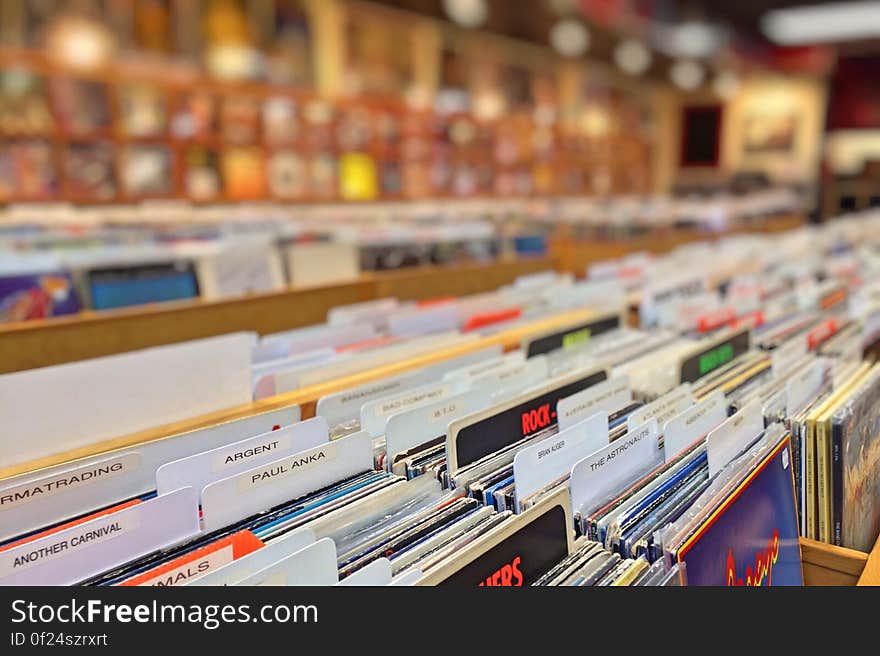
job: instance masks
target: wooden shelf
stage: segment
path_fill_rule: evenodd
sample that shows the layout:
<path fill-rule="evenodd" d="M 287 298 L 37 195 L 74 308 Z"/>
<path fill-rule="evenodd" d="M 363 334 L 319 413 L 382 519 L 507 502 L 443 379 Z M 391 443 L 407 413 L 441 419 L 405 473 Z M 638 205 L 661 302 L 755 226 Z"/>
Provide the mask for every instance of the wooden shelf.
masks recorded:
<path fill-rule="evenodd" d="M 355 281 L 316 287 L 286 289 L 281 291 L 213 301 L 200 300 L 173 302 L 19 323 L 0 325 L 0 374 L 63 363 L 242 330 L 255 331 L 264 335 L 324 321 L 328 310 L 335 306 L 392 296 L 405 300 L 416 300 L 443 296 L 462 295 L 491 291 L 523 275 L 551 269 L 583 275 L 589 263 L 641 250 L 657 252 L 691 241 L 709 238 L 709 234 L 698 231 L 666 231 L 659 235 L 628 240 L 589 241 L 559 240 L 552 244 L 550 257 L 502 259 L 491 262 L 419 267 L 365 274 Z M 774 232 L 802 225 L 803 218 L 795 216 L 783 216 L 715 235 L 748 232 Z"/>
<path fill-rule="evenodd" d="M 878 538 L 872 550 L 868 555 L 867 561 L 859 578 L 857 585 L 862 586 L 880 586 L 880 535 Z"/>
<path fill-rule="evenodd" d="M 332 307 L 392 296 L 406 300 L 475 293 L 493 290 L 523 275 L 556 268 L 555 260 L 544 257 L 530 259 L 504 259 L 493 262 L 423 267 L 365 274 L 355 281 L 315 287 L 291 288 L 279 292 L 263 293 L 222 300 L 187 300 L 97 312 L 88 312 L 45 320 L 0 325 L 0 374 L 103 356 L 138 349 L 244 330 L 267 334 L 322 322 Z"/>
<path fill-rule="evenodd" d="M 855 585 L 862 575 L 869 555 L 859 551 L 827 544 L 806 538 L 800 538 L 805 585 L 819 586 L 838 585 Z"/>

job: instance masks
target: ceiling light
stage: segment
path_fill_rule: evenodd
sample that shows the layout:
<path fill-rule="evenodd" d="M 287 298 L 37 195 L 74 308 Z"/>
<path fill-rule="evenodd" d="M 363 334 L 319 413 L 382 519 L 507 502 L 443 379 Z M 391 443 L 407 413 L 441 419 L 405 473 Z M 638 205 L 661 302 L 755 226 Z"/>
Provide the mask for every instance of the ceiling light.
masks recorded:
<path fill-rule="evenodd" d="M 652 56 L 651 52 L 642 42 L 632 39 L 627 39 L 618 44 L 614 51 L 614 59 L 617 65 L 625 72 L 632 75 L 640 75 L 646 71 L 650 66 L 652 61 Z"/>
<path fill-rule="evenodd" d="M 689 20 L 677 25 L 666 25 L 659 23 L 652 27 L 651 34 L 652 41 L 657 49 L 666 54 L 673 57 L 702 58 L 708 57 L 713 55 L 724 46 L 728 38 L 726 30 L 717 25 L 699 20 Z"/>
<path fill-rule="evenodd" d="M 723 71 L 717 75 L 713 83 L 713 87 L 717 95 L 724 100 L 729 100 L 736 96 L 739 91 L 741 84 L 739 77 L 733 71 Z"/>
<path fill-rule="evenodd" d="M 779 44 L 792 45 L 828 42 L 833 42 L 880 37 L 880 1 L 864 1 L 862 2 L 848 2 L 788 8 L 767 12 L 761 19 L 761 29 L 769 39 Z"/>
<path fill-rule="evenodd" d="M 471 28 L 475 28 L 480 26 L 487 20 L 489 11 L 486 0 L 443 0 L 443 5 L 446 15 L 454 22 L 464 27 Z"/>
<path fill-rule="evenodd" d="M 675 29 L 675 51 L 679 56 L 688 57 L 705 57 L 714 53 L 722 44 L 723 37 L 720 28 L 701 21 L 692 20 L 683 23 Z"/>
<path fill-rule="evenodd" d="M 697 89 L 703 82 L 705 75 L 704 68 L 697 62 L 692 60 L 679 60 L 675 62 L 670 70 L 671 79 L 677 86 L 685 90 L 691 91 Z"/>
<path fill-rule="evenodd" d="M 551 29 L 550 34 L 550 42 L 554 49 L 562 55 L 568 57 L 577 57 L 583 55 L 589 47 L 590 41 L 590 35 L 584 24 L 575 19 L 564 19 L 555 23 Z"/>

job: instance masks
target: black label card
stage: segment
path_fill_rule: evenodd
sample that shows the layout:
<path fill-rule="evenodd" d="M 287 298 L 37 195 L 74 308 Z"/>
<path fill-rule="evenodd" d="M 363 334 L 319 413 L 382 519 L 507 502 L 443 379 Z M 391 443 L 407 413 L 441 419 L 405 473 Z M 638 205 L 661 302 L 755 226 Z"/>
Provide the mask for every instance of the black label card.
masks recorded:
<path fill-rule="evenodd" d="M 568 533 L 571 529 L 563 506 L 557 503 L 509 536 L 477 557 L 471 562 L 438 584 L 440 585 L 463 586 L 529 586 L 568 555 Z"/>
<path fill-rule="evenodd" d="M 527 358 L 585 342 L 593 337 L 620 327 L 620 315 L 614 315 L 589 322 L 534 339 L 527 346 Z"/>
<path fill-rule="evenodd" d="M 460 469 L 523 439 L 534 435 L 558 423 L 556 407 L 558 401 L 605 380 L 607 376 L 605 370 L 599 370 L 565 385 L 534 397 L 513 407 L 464 427 L 460 429 L 455 437 L 456 467 Z"/>
<path fill-rule="evenodd" d="M 746 329 L 718 342 L 682 362 L 680 383 L 691 382 L 695 381 L 714 370 L 726 364 L 750 349 L 750 331 Z"/>

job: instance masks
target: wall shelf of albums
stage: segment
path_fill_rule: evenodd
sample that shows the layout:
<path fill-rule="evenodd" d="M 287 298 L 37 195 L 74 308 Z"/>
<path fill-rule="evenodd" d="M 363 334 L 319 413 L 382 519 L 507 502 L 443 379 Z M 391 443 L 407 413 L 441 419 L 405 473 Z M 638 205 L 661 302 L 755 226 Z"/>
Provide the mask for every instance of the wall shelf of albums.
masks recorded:
<path fill-rule="evenodd" d="M 362 274 L 356 281 L 316 287 L 296 288 L 229 299 L 168 302 L 156 305 L 82 313 L 40 321 L 0 324 L 0 373 L 56 364 L 241 330 L 253 330 L 264 335 L 321 321 L 332 307 L 391 296 L 406 300 L 419 300 L 477 293 L 495 289 L 523 275 L 549 269 L 582 275 L 590 264 L 609 258 L 636 252 L 663 253 L 683 244 L 708 238 L 709 233 L 697 229 L 673 228 L 654 230 L 647 235 L 624 239 L 611 238 L 595 239 L 572 238 L 564 226 L 561 235 L 550 240 L 550 255 L 497 260 L 489 263 L 464 263 L 451 266 L 430 266 Z M 712 236 L 746 233 L 773 233 L 803 225 L 803 217 L 793 214 L 775 216 L 733 227 Z"/>
<path fill-rule="evenodd" d="M 18 84 L 27 86 L 25 113 L 14 104 L 0 116 L 0 166 L 4 172 L 0 193 L 0 202 L 61 201 L 93 204 L 127 202 L 158 198 L 184 198 L 197 203 L 267 199 L 309 202 L 427 198 L 601 193 L 645 193 L 650 190 L 650 147 L 639 137 L 623 133 L 591 140 L 558 124 L 539 131 L 550 136 L 536 146 L 530 139 L 536 128 L 529 110 L 488 121 L 463 112 L 445 115 L 411 108 L 397 98 L 371 95 L 329 99 L 308 88 L 267 83 L 222 81 L 182 67 L 138 65 L 121 61 L 87 73 L 70 69 L 40 52 L 0 47 L 0 76 L 21 76 Z M 601 189 L 592 189 L 589 171 L 601 171 Z"/>
<path fill-rule="evenodd" d="M 692 410 L 711 408 L 719 389 L 730 395 L 719 409 L 730 403 L 743 402 L 737 411 L 740 418 L 746 417 L 749 408 L 755 406 L 754 400 L 748 402 L 735 394 L 742 384 L 741 376 L 755 376 L 754 370 L 787 372 L 785 404 L 794 403 L 793 398 L 805 389 L 799 386 L 806 380 L 813 381 L 812 398 L 844 398 L 831 379 L 836 376 L 850 381 L 868 380 L 869 365 L 863 363 L 859 368 L 864 374 L 854 373 L 856 366 L 851 349 L 852 345 L 858 345 L 858 358 L 873 358 L 880 324 L 880 313 L 873 304 L 880 301 L 880 285 L 867 283 L 852 269 L 852 258 L 845 252 L 828 255 L 820 251 L 816 260 L 824 275 L 834 274 L 830 278 L 807 285 L 802 281 L 790 289 L 766 298 L 760 297 L 761 319 L 757 319 L 753 304 L 740 304 L 754 278 L 737 278 L 736 273 L 753 253 L 740 247 L 739 251 L 712 263 L 713 273 L 717 277 L 729 270 L 734 279 L 724 291 L 726 305 L 691 317 L 685 309 L 687 300 L 699 298 L 708 292 L 694 292 L 686 282 L 695 276 L 680 275 L 669 279 L 672 286 L 644 287 L 641 296 L 650 300 L 640 308 L 644 332 L 633 336 L 639 342 L 658 336 L 651 324 L 664 325 L 669 300 L 668 291 L 674 288 L 679 322 L 685 316 L 697 326 L 680 334 L 672 344 L 643 352 L 655 368 L 649 372 L 638 368 L 625 369 L 626 385 L 627 389 L 647 391 L 656 383 L 663 390 L 687 380 L 699 400 Z M 615 327 L 623 328 L 622 308 L 618 311 L 601 310 L 594 302 L 593 309 L 546 310 L 542 316 L 516 322 L 509 327 L 498 323 L 499 330 L 487 330 L 473 340 L 442 342 L 412 357 L 405 357 L 324 380 L 316 385 L 309 384 L 227 410 L 211 411 L 206 414 L 100 441 L 87 438 L 78 445 L 61 453 L 53 453 L 51 447 L 40 457 L 23 462 L 8 447 L 4 456 L 6 464 L 12 459 L 15 463 L 0 470 L 0 482 L 11 477 L 72 461 L 76 459 L 135 445 L 158 444 L 175 435 L 244 417 L 253 417 L 296 405 L 302 419 L 316 416 L 316 401 L 335 393 L 352 392 L 355 387 L 387 379 L 405 372 L 416 372 L 428 366 L 442 365 L 454 358 L 481 353 L 492 348 L 507 352 L 523 349 L 528 355 L 545 354 L 548 362 L 554 353 L 559 357 L 558 363 L 573 361 L 572 379 L 587 368 L 586 362 L 598 362 L 603 352 L 607 358 L 620 351 L 622 335 Z M 874 535 L 871 541 L 876 543 L 872 551 L 861 552 L 815 540 L 801 538 L 800 555 L 805 583 L 817 585 L 880 585 L 880 543 Z M 547 298 L 563 294 L 561 289 L 571 284 L 562 277 L 531 275 L 526 289 L 531 293 L 545 285 L 554 290 Z M 771 351 L 772 356 L 754 350 L 757 332 L 752 330 L 766 324 L 770 333 L 760 333 L 760 340 L 785 338 Z M 620 284 L 612 280 L 581 283 L 578 294 L 608 292 Z M 789 235 L 762 245 L 777 247 L 784 253 L 792 254 L 792 248 L 803 248 L 803 243 Z M 870 229 L 851 222 L 841 228 L 851 243 L 857 243 Z M 775 313 L 783 306 L 788 307 L 796 327 L 774 324 Z M 837 234 L 829 229 L 817 236 L 823 249 L 831 243 L 838 247 Z M 669 269 L 680 268 L 682 264 L 674 254 L 658 260 L 666 261 Z M 577 401 L 588 405 L 601 402 L 602 396 L 580 396 Z M 46 448 L 46 438 L 39 438 L 36 445 L 28 442 L 28 449 Z M 370 312 L 390 312 L 380 303 L 368 306 Z M 667 368 L 674 370 L 677 381 L 664 382 Z M 735 415 L 723 425 L 732 431 L 737 427 Z M 861 256 L 869 258 L 860 265 L 870 269 L 870 253 L 863 251 Z M 604 333 L 614 338 L 604 348 L 601 338 Z M 318 413 L 331 424 L 329 409 Z M 667 423 L 664 429 L 666 439 L 671 439 L 672 431 Z M 539 393 L 527 391 L 513 398 L 518 399 Z M 870 306 L 866 315 L 858 313 L 867 301 Z M 612 384 L 617 378 L 605 384 L 609 395 L 614 388 Z M 362 306 L 344 311 L 358 313 L 366 308 Z M 361 408 L 361 428 L 365 430 L 364 412 Z M 847 281 L 857 281 L 855 287 L 851 290 Z M 767 412 L 758 406 L 758 418 Z M 788 457 L 783 457 L 783 467 L 788 468 Z M 608 425 L 606 415 L 599 415 L 604 424 Z M 511 408 L 519 410 L 519 406 L 511 400 Z M 95 380 L 96 384 L 106 385 L 107 381 Z M 803 306 L 797 304 L 799 299 L 806 299 Z M 725 318 L 718 323 L 712 322 L 720 316 Z M 732 307 L 735 311 L 732 318 L 728 312 Z M 558 380 L 569 380 L 564 373 Z M 690 366 L 696 373 L 686 374 Z M 829 397 L 814 396 L 830 392 Z M 716 374 L 724 374 L 713 383 Z M 776 273 L 786 278 L 790 273 Z M 539 386 L 528 390 L 544 390 Z M 871 372 L 871 381 L 878 375 Z M 871 411 L 878 410 L 875 402 Z M 222 368 L 223 363 L 213 363 Z"/>

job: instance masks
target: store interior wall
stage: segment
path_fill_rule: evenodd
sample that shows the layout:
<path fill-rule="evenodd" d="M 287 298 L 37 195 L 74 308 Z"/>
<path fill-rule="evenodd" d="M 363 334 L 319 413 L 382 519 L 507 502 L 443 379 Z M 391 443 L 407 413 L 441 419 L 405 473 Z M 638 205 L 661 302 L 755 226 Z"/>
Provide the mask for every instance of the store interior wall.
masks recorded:
<path fill-rule="evenodd" d="M 690 94 L 668 91 L 660 105 L 662 118 L 658 148 L 664 149 L 658 174 L 661 189 L 668 189 L 675 184 L 721 183 L 734 175 L 744 173 L 763 173 L 774 183 L 810 186 L 817 184 L 822 157 L 828 88 L 826 81 L 816 78 L 758 73 L 744 76 L 740 90 L 732 100 L 724 102 L 711 92 Z M 688 167 L 681 164 L 681 147 L 684 111 L 687 107 L 720 105 L 722 111 L 718 165 L 714 167 Z M 755 129 L 753 123 L 771 122 L 784 123 L 788 119 L 794 126 L 790 147 L 750 148 L 748 130 Z"/>

